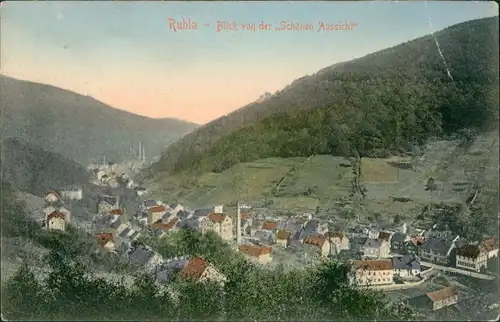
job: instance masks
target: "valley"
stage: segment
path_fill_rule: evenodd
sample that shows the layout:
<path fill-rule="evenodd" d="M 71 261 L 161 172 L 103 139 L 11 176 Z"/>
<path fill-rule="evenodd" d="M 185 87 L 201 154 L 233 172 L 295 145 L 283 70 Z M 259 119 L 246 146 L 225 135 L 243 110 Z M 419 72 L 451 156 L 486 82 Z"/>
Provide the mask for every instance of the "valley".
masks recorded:
<path fill-rule="evenodd" d="M 498 314 L 499 209 L 498 16 L 462 22 L 428 35 L 302 76 L 272 94 L 266 91 L 259 99 L 203 125 L 171 118 L 150 118 L 111 107 L 91 97 L 48 85 L 1 76 L 1 135 L 2 299 L 2 318 L 65 320 L 80 318 L 99 320 L 278 320 L 438 320 L 462 317 L 472 320 Z M 166 84 L 195 70 L 215 84 L 215 76 L 196 64 L 182 66 L 177 56 L 148 62 L 132 80 L 141 84 L 140 107 L 165 102 L 185 102 L 178 109 L 188 108 L 188 95 L 203 97 L 196 105 L 198 116 L 211 103 L 204 78 L 198 85 L 191 80 L 188 87 L 141 83 L 150 66 Z M 172 24 L 170 17 L 163 29 L 179 36 Z M 226 90 L 221 97 L 237 94 L 225 79 Z M 330 35 L 341 25 L 324 26 Z M 154 51 L 171 54 L 173 50 L 157 47 Z M 185 50 L 194 56 L 181 57 L 190 62 L 198 52 Z M 248 70 L 238 78 L 252 81 Z M 208 54 L 223 44 L 214 41 Z M 134 51 L 122 55 L 136 59 Z M 170 72 L 179 66 L 181 76 Z"/>
<path fill-rule="evenodd" d="M 37 146 L 65 157 L 82 165 L 101 161 L 105 155 L 109 161 L 119 162 L 131 158 L 131 148 L 135 150 L 140 142 L 148 142 L 145 148 L 148 159 L 159 157 L 161 153 L 168 145 L 196 128 L 197 124 L 169 118 L 153 119 L 123 111 L 107 105 L 92 98 L 49 85 L 20 80 L 0 75 L 0 87 L 2 94 L 0 105 L 2 115 L 0 128 L 2 140 L 9 139 L 19 140 L 31 146 Z"/>

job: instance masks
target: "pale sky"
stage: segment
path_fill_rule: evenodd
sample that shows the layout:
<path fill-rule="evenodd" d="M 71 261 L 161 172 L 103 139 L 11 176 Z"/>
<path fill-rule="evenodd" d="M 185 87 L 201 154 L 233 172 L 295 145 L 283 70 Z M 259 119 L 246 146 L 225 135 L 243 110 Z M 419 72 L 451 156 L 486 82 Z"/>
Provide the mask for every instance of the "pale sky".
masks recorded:
<path fill-rule="evenodd" d="M 256 99 L 265 92 L 275 92 L 298 78 L 338 62 L 350 60 L 427 34 L 464 21 L 498 15 L 498 5 L 493 2 L 427 2 L 427 9 L 424 2 L 245 2 L 184 2 L 46 1 L 26 2 L 2 2 L 1 13 L 1 73 L 16 78 L 49 84 L 91 96 L 117 108 L 152 117 L 173 117 L 200 123 L 204 123 L 237 109 Z M 282 20 L 313 24 L 314 31 L 246 31 L 242 30 L 215 32 L 217 21 L 235 21 L 239 26 L 243 23 L 254 23 L 258 26 L 261 21 L 278 26 Z M 179 20 L 189 18 L 197 23 L 198 30 L 173 31 L 169 29 L 169 17 Z M 353 30 L 317 32 L 320 20 L 326 23 L 358 23 Z"/>

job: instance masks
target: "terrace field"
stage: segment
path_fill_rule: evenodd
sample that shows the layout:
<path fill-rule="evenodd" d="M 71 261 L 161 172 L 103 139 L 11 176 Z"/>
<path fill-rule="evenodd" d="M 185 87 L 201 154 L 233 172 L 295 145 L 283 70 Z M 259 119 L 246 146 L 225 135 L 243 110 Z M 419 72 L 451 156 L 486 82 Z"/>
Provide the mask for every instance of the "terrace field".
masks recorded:
<path fill-rule="evenodd" d="M 335 215 L 338 201 L 348 198 L 353 176 L 349 162 L 346 158 L 323 155 L 317 155 L 306 158 L 271 158 L 238 164 L 221 173 L 205 173 L 198 175 L 179 174 L 167 177 L 157 178 L 151 183 L 154 196 L 172 202 L 177 201 L 192 207 L 200 207 L 216 204 L 233 205 L 238 198 L 254 206 L 265 207 L 271 210 L 304 211 L 315 212 L 317 205 L 322 215 Z M 368 191 L 364 203 L 368 213 L 379 213 L 389 218 L 398 214 L 410 218 L 421 211 L 423 205 L 434 202 L 464 202 L 470 194 L 474 184 L 487 185 L 489 189 L 483 189 L 478 200 L 485 197 L 482 192 L 493 194 L 498 181 L 498 132 L 494 131 L 477 137 L 469 147 L 465 147 L 458 141 L 435 141 L 426 145 L 421 164 L 415 169 L 411 168 L 409 158 L 395 157 L 380 159 L 362 158 L 361 178 Z M 432 176 L 439 186 L 436 192 L 425 191 L 426 181 Z"/>

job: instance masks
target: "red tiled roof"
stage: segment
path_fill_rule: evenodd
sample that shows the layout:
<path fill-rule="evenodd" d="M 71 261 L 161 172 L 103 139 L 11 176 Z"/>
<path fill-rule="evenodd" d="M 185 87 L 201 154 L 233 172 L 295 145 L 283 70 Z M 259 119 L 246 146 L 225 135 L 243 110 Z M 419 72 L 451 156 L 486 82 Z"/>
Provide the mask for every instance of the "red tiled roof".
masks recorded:
<path fill-rule="evenodd" d="M 57 191 L 53 190 L 49 190 L 46 194 L 46 196 L 50 194 L 54 194 L 57 198 L 60 198 L 60 195 Z"/>
<path fill-rule="evenodd" d="M 53 218 L 58 218 L 65 219 L 65 215 L 58 211 L 54 211 L 47 216 L 47 220 L 49 220 Z"/>
<path fill-rule="evenodd" d="M 455 286 L 450 286 L 434 292 L 427 293 L 426 295 L 434 302 L 440 301 L 451 297 L 458 294 L 457 290 Z"/>
<path fill-rule="evenodd" d="M 109 210 L 109 214 L 114 215 L 123 215 L 123 213 L 122 209 L 114 209 L 110 211 Z"/>
<path fill-rule="evenodd" d="M 182 278 L 188 278 L 199 279 L 205 271 L 208 266 L 209 265 L 207 261 L 201 258 L 197 257 L 194 257 L 190 259 L 187 265 L 182 269 L 181 273 L 180 273 Z"/>
<path fill-rule="evenodd" d="M 278 230 L 277 235 L 277 239 L 284 240 L 288 240 L 289 236 L 290 238 L 291 232 L 287 230 Z"/>
<path fill-rule="evenodd" d="M 387 259 L 385 260 L 357 260 L 353 262 L 353 267 L 356 269 L 361 269 L 373 271 L 388 270 L 392 270 L 393 267 L 391 259 Z"/>
<path fill-rule="evenodd" d="M 266 230 L 275 230 L 277 227 L 277 222 L 269 221 L 265 221 L 262 226 L 261 229 Z"/>
<path fill-rule="evenodd" d="M 150 211 L 154 213 L 161 212 L 165 212 L 166 210 L 167 209 L 163 206 L 155 206 L 151 208 Z"/>
<path fill-rule="evenodd" d="M 499 240 L 497 239 L 492 238 L 487 240 L 486 239 L 483 243 L 483 248 L 484 246 L 485 250 L 489 252 L 495 250 L 499 249 Z"/>
<path fill-rule="evenodd" d="M 217 223 L 221 223 L 225 220 L 226 216 L 225 214 L 215 213 L 211 213 L 208 217 L 211 221 Z"/>
<path fill-rule="evenodd" d="M 305 238 L 303 243 L 320 247 L 323 247 L 324 243 L 327 241 L 326 237 L 320 236 L 309 236 Z"/>
<path fill-rule="evenodd" d="M 380 239 L 384 240 L 388 242 L 390 238 L 391 234 L 386 232 L 380 232 L 378 238 L 379 239 Z"/>
<path fill-rule="evenodd" d="M 104 247 L 108 241 L 113 241 L 113 234 L 111 233 L 101 233 L 99 234 L 95 234 L 94 237 L 97 238 L 99 243 L 101 247 Z"/>
<path fill-rule="evenodd" d="M 457 255 L 465 257 L 474 259 L 478 257 L 480 255 L 481 251 L 480 247 L 477 245 L 473 245 L 467 244 L 462 246 L 457 249 Z"/>
<path fill-rule="evenodd" d="M 247 245 L 241 245 L 238 247 L 239 251 L 249 256 L 254 257 L 258 257 L 262 255 L 269 254 L 271 253 L 271 247 L 262 247 L 250 245 L 245 244 Z"/>
<path fill-rule="evenodd" d="M 414 245 L 415 246 L 419 246 L 423 244 L 425 240 L 425 238 L 423 237 L 413 237 L 415 238 L 411 238 L 410 240 Z"/>
<path fill-rule="evenodd" d="M 161 229 L 166 232 L 167 231 L 173 228 L 179 222 L 179 218 L 177 217 L 175 217 L 167 223 L 163 223 L 162 224 L 161 219 L 157 222 L 153 223 L 153 225 L 152 225 L 154 228 Z"/>

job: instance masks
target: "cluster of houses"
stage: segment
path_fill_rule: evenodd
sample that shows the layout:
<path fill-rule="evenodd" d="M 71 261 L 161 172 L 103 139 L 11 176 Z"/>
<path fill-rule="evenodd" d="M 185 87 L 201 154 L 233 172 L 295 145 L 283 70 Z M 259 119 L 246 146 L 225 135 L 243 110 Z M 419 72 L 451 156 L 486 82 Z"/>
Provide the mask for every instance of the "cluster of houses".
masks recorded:
<path fill-rule="evenodd" d="M 71 215 L 71 203 L 67 207 L 66 202 L 73 200 L 81 200 L 83 197 L 83 192 L 81 187 L 69 187 L 59 191 L 51 190 L 46 193 L 44 197 L 45 204 L 43 211 L 44 218 L 42 224 L 45 228 L 51 231 L 65 231 L 67 225 L 70 221 Z"/>
<path fill-rule="evenodd" d="M 266 264 L 272 261 L 272 249 L 276 247 L 294 252 L 299 252 L 312 259 L 337 256 L 360 261 L 352 266 L 360 265 L 366 268 L 375 267 L 391 267 L 392 273 L 383 278 L 364 278 L 359 280 L 359 284 L 385 284 L 393 282 L 394 277 L 407 278 L 419 276 L 420 261 L 455 267 L 478 272 L 488 266 L 488 260 L 498 256 L 499 244 L 497 238 L 473 243 L 452 235 L 448 229 L 435 226 L 427 230 L 410 228 L 404 223 L 398 226 L 381 228 L 370 225 L 357 231 L 330 230 L 328 222 L 315 219 L 310 213 L 288 217 L 265 216 L 249 207 L 239 205 L 235 219 L 225 213 L 223 205 L 194 210 L 187 209 L 178 203 L 168 204 L 153 199 L 144 201 L 139 205 L 138 210 L 129 220 L 123 220 L 125 212 L 120 206 L 120 196 L 100 195 L 93 227 L 99 232 L 96 236 L 105 248 L 111 250 L 127 247 L 143 233 L 160 238 L 178 229 L 197 229 L 203 233 L 213 231 L 230 244 L 236 243 L 236 249 L 256 263 Z M 63 204 L 63 199 L 82 199 L 82 188 L 71 188 L 59 192 L 51 191 L 46 194 L 45 222 L 48 228 L 63 230 L 70 217 L 70 210 Z M 368 276 L 377 276 L 378 269 L 374 268 Z"/>
<path fill-rule="evenodd" d="M 168 204 L 155 200 L 146 200 L 139 205 L 139 210 L 128 223 L 120 222 L 119 197 L 102 196 L 98 207 L 98 216 L 106 222 L 105 226 L 119 239 L 125 237 L 135 240 L 141 232 L 160 238 L 178 229 L 196 229 L 204 233 L 212 231 L 219 235 L 221 239 L 231 244 L 236 241 L 236 249 L 256 263 L 266 264 L 272 261 L 272 249 L 276 247 L 294 252 L 299 252 L 312 259 L 338 256 L 349 259 L 360 260 L 360 265 L 369 264 L 371 260 L 379 266 L 380 261 L 385 261 L 384 267 L 391 267 L 392 273 L 385 278 L 370 280 L 370 284 L 380 284 L 393 283 L 394 277 L 403 278 L 419 277 L 420 261 L 428 262 L 476 271 L 486 268 L 489 259 L 498 256 L 498 240 L 491 239 L 478 243 L 472 243 L 451 234 L 448 229 L 439 229 L 435 226 L 430 229 L 408 229 L 406 224 L 383 229 L 371 226 L 367 227 L 356 233 L 329 229 L 328 223 L 314 218 L 311 214 L 306 214 L 289 217 L 266 217 L 247 207 L 239 206 L 235 219 L 224 212 L 224 205 L 218 205 L 202 209 L 190 210 L 177 203 Z M 367 278 L 358 283 L 366 284 Z M 114 241 L 117 247 L 122 243 Z"/>
<path fill-rule="evenodd" d="M 93 177 L 93 184 L 103 187 L 107 187 L 114 188 L 124 187 L 129 189 L 133 189 L 138 197 L 142 196 L 148 193 L 147 189 L 138 185 L 123 171 L 120 175 L 116 171 L 117 164 L 111 164 L 109 165 L 97 167 L 91 170 Z"/>
<path fill-rule="evenodd" d="M 120 206 L 120 196 L 101 195 L 98 200 L 94 225 L 95 237 L 102 250 L 114 252 L 123 256 L 132 264 L 154 275 L 158 281 L 168 281 L 176 277 L 193 278 L 200 281 L 208 279 L 224 282 L 226 278 L 212 265 L 202 258 L 186 256 L 178 258 L 166 259 L 146 245 L 136 242 L 143 233 L 160 239 L 178 229 L 195 229 L 204 234 L 210 231 L 218 235 L 251 261 L 263 265 L 270 263 L 273 259 L 273 254 L 279 248 L 281 253 L 286 252 L 302 255 L 313 260 L 329 257 L 337 257 L 349 260 L 352 267 L 349 277 L 351 282 L 361 286 L 379 286 L 421 279 L 421 261 L 477 272 L 487 268 L 489 259 L 498 257 L 499 239 L 489 239 L 479 242 L 471 242 L 452 234 L 447 227 L 434 226 L 429 229 L 408 228 L 405 223 L 383 228 L 371 225 L 347 231 L 332 229 L 328 222 L 315 218 L 310 214 L 288 216 L 264 216 L 261 211 L 238 205 L 235 217 L 225 213 L 223 205 L 191 210 L 177 203 L 169 204 L 156 200 L 145 200 L 138 205 L 138 211 L 130 216 Z M 82 199 L 81 189 L 68 189 L 60 192 L 50 191 L 46 194 L 45 225 L 52 230 L 63 230 L 70 219 L 70 211 L 64 204 L 63 199 Z M 456 303 L 458 295 L 455 288 L 451 287 L 425 295 L 435 310 Z"/>

